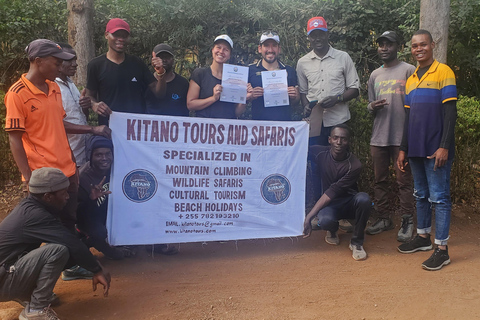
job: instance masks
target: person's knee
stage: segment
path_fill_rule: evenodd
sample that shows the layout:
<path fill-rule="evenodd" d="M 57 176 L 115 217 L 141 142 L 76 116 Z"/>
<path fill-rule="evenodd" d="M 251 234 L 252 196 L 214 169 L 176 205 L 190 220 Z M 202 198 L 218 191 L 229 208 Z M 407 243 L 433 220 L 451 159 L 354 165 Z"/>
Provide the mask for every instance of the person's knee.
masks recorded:
<path fill-rule="evenodd" d="M 368 194 L 364 192 L 359 192 L 361 193 L 357 193 L 355 197 L 355 201 L 357 205 L 358 206 L 364 208 L 364 209 L 369 208 L 371 207 L 372 203 L 369 195 Z"/>
<path fill-rule="evenodd" d="M 339 222 L 332 217 L 332 216 L 325 214 L 323 215 L 318 215 L 318 226 L 323 230 L 327 230 L 331 229 L 331 227 L 337 223 Z"/>
<path fill-rule="evenodd" d="M 70 256 L 68 248 L 66 246 L 59 244 L 49 243 L 45 245 L 44 244 L 45 249 L 50 253 L 48 253 L 51 258 L 53 258 L 61 263 L 65 264 L 68 260 Z"/>
<path fill-rule="evenodd" d="M 414 190 L 413 194 L 416 201 L 419 201 L 428 200 L 428 195 L 426 191 L 426 190 L 414 188 Z"/>

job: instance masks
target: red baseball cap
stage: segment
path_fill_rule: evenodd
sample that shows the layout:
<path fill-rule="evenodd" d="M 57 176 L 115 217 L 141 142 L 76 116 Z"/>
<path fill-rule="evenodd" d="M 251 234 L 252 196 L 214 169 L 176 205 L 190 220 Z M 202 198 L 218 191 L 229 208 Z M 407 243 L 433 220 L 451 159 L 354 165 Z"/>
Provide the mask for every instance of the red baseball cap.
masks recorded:
<path fill-rule="evenodd" d="M 113 18 L 107 23 L 106 28 L 106 32 L 113 33 L 119 30 L 124 30 L 128 32 L 130 35 L 130 28 L 128 23 L 122 19 L 118 18 Z"/>
<path fill-rule="evenodd" d="M 313 17 L 308 21 L 307 28 L 307 35 L 309 35 L 313 30 L 317 30 L 328 31 L 327 24 L 324 18 L 322 17 Z"/>

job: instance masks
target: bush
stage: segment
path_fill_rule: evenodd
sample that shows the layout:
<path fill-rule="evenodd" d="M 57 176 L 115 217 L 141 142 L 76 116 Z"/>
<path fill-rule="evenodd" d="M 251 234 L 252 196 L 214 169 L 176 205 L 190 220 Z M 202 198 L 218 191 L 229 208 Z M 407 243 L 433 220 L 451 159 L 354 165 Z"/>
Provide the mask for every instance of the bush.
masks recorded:
<path fill-rule="evenodd" d="M 406 38 L 418 28 L 419 14 L 419 1 L 403 0 L 228 0 L 179 0 L 175 1 L 157 0 L 95 0 L 95 34 L 94 38 L 97 55 L 107 52 L 106 42 L 103 35 L 107 21 L 117 16 L 128 20 L 132 30 L 130 53 L 148 60 L 155 45 L 162 42 L 170 43 L 175 50 L 177 72 L 187 77 L 194 68 L 210 64 L 212 40 L 219 34 L 226 33 L 233 38 L 235 60 L 242 64 L 249 64 L 258 59 L 257 47 L 260 34 L 267 29 L 278 30 L 281 40 L 283 61 L 295 67 L 299 58 L 310 50 L 306 35 L 306 25 L 309 18 L 319 15 L 324 16 L 330 29 L 330 41 L 335 48 L 347 51 L 355 62 L 362 83 L 366 83 L 371 72 L 380 65 L 376 56 L 375 38 L 385 30 L 395 30 Z M 67 37 L 67 19 L 66 0 L 38 0 L 27 5 L 21 0 L 0 0 L 0 90 L 5 90 L 28 69 L 28 62 L 23 49 L 32 39 L 47 38 L 57 41 L 65 41 Z M 458 78 L 458 92 L 479 96 L 480 63 L 479 13 L 479 0 L 452 0 L 449 51 L 449 61 Z M 470 201 L 475 195 L 474 189 L 478 184 L 480 160 L 479 147 L 479 103 L 477 99 L 461 97 L 458 104 L 458 115 L 456 138 L 457 153 L 452 172 L 452 195 L 455 201 Z M 360 158 L 365 166 L 360 183 L 362 190 L 372 193 L 373 175 L 369 144 L 373 119 L 367 112 L 365 97 L 351 103 L 352 118 L 350 122 L 355 134 L 353 150 Z M 9 151 L 7 134 L 3 131 L 0 135 L 0 184 L 20 177 Z M 407 48 L 399 54 L 403 60 L 411 59 Z M 0 105 L 3 120 L 6 112 L 1 98 Z M 94 124 L 97 118 L 93 115 L 89 120 Z M 361 96 L 366 96 L 366 92 L 362 89 Z M 249 118 L 249 111 L 242 117 Z M 295 119 L 301 118 L 297 111 Z"/>
<path fill-rule="evenodd" d="M 456 152 L 452 170 L 451 181 L 452 195 L 454 202 L 465 202 L 470 201 L 478 196 L 476 191 L 480 185 L 480 101 L 475 98 L 470 98 L 461 96 L 457 104 L 457 109 L 458 115 L 456 129 Z"/>
<path fill-rule="evenodd" d="M 471 98 L 460 96 L 457 105 L 457 111 L 458 113 L 455 136 L 455 159 L 452 167 L 451 180 L 451 193 L 453 202 L 471 202 L 478 197 L 476 191 L 480 185 L 480 101 L 475 98 Z M 354 139 L 352 151 L 359 157 L 364 167 L 359 184 L 359 189 L 373 195 L 374 176 L 373 167 L 369 146 L 373 121 L 373 117 L 368 112 L 366 107 L 368 103 L 367 99 L 361 98 L 350 103 L 350 110 L 353 118 L 348 122 L 354 133 Z M 395 183 L 391 183 L 393 194 L 395 194 L 397 189 L 396 183 Z M 391 166 L 392 182 L 394 178 L 394 170 Z M 397 203 L 392 203 L 390 207 L 394 208 Z"/>

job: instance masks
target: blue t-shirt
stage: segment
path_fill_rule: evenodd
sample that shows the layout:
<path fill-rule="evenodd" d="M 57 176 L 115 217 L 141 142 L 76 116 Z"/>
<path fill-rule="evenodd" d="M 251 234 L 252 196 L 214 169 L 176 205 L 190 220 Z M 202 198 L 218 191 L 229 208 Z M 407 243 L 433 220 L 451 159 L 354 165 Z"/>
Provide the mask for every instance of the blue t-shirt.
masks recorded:
<path fill-rule="evenodd" d="M 426 157 L 431 155 L 439 148 L 441 141 L 444 128 L 444 102 L 457 100 L 457 94 L 455 76 L 452 70 L 447 65 L 442 64 L 435 60 L 426 73 L 419 79 L 417 75 L 418 67 L 413 75 L 408 78 L 406 85 L 405 108 L 410 108 L 408 128 L 408 157 Z M 454 154 L 454 143 L 452 142 L 449 149 L 449 159 L 452 159 Z"/>

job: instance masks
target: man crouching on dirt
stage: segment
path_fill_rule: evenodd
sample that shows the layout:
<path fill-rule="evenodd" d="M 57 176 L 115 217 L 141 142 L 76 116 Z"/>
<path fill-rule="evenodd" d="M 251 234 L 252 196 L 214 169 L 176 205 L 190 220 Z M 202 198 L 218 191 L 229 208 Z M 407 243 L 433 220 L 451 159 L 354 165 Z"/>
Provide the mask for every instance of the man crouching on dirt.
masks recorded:
<path fill-rule="evenodd" d="M 58 301 L 53 289 L 63 269 L 67 266 L 77 264 L 95 274 L 92 279 L 94 292 L 98 284 L 102 284 L 104 296 L 108 296 L 110 284 L 110 274 L 106 271 L 83 243 L 60 222 L 58 214 L 65 205 L 69 197 L 67 190 L 69 185 L 69 180 L 59 169 L 44 167 L 33 171 L 29 183 L 29 196 L 21 201 L 13 210 L 0 224 L 0 301 L 6 301 L 15 300 L 26 307 L 19 316 L 19 320 L 35 319 L 48 319 L 52 320 L 59 319 L 55 312 L 49 306 Z"/>
<path fill-rule="evenodd" d="M 318 175 L 321 179 L 322 193 L 320 198 L 306 217 L 304 225 L 304 238 L 309 237 L 312 230 L 312 219 L 318 215 L 318 227 L 323 230 L 327 230 L 325 240 L 328 244 L 339 245 L 340 241 L 337 233 L 340 219 L 355 219 L 355 225 L 352 238 L 349 247 L 353 252 L 352 256 L 356 260 L 364 260 L 367 256 L 363 246 L 366 225 L 370 214 L 371 206 L 370 196 L 363 192 L 358 192 L 357 183 L 362 167 L 358 158 L 349 151 L 351 136 L 351 129 L 344 123 L 333 127 L 331 133 L 328 138 L 329 146 L 312 146 L 309 150 L 309 157 L 316 162 L 316 166 L 319 170 Z"/>

